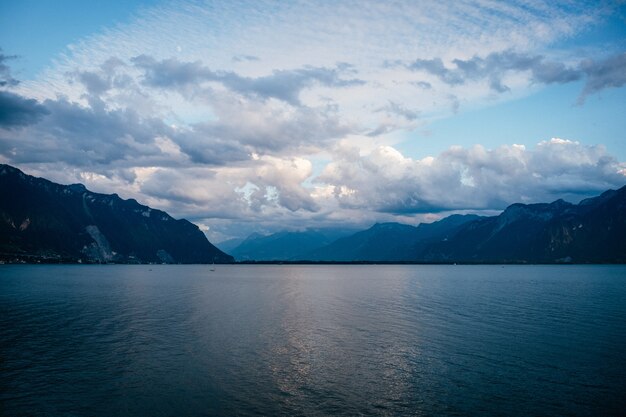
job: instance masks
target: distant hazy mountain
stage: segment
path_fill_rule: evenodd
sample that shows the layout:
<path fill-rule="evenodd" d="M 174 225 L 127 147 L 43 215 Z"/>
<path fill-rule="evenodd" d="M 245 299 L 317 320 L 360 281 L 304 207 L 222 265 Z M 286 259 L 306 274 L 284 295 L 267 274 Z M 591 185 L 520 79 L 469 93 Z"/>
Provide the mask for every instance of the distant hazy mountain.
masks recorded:
<path fill-rule="evenodd" d="M 213 244 L 225 253 L 230 253 L 242 243 L 246 240 L 243 238 L 232 238 L 234 239 L 230 239 L 217 243 Z"/>
<path fill-rule="evenodd" d="M 404 261 L 414 261 L 418 252 L 426 245 L 435 241 L 445 239 L 456 231 L 460 226 L 480 218 L 474 215 L 454 215 L 430 224 L 421 224 L 416 227 L 398 223 L 387 223 L 377 224 L 368 229 L 340 239 L 328 245 L 305 254 L 302 259 L 317 261 L 381 261 L 385 262 Z"/>
<path fill-rule="evenodd" d="M 597 197 L 584 200 L 576 205 L 559 200 L 549 204 L 513 204 L 498 216 L 479 219 L 463 226 L 451 238 L 423 249 L 416 257 L 421 260 L 432 261 L 479 262 L 529 262 L 534 263 L 549 262 L 626 262 L 626 186 L 616 191 L 610 190 Z"/>
<path fill-rule="evenodd" d="M 237 260 L 242 261 L 252 260 L 259 261 L 286 260 L 297 260 L 302 259 L 303 254 L 326 245 L 333 241 L 339 237 L 344 236 L 352 232 L 351 230 L 337 229 L 308 229 L 310 230 L 295 232 L 283 231 L 269 235 L 252 234 L 234 249 L 230 252 Z"/>
<path fill-rule="evenodd" d="M 65 186 L 24 174 L 16 168 L 0 164 L 0 259 L 44 260 L 102 262 L 215 263 L 234 261 L 232 257 L 224 253 L 211 244 L 197 226 L 185 220 L 176 220 L 163 211 L 152 209 L 133 200 L 123 200 L 115 194 L 107 195 L 90 192 L 81 184 Z"/>

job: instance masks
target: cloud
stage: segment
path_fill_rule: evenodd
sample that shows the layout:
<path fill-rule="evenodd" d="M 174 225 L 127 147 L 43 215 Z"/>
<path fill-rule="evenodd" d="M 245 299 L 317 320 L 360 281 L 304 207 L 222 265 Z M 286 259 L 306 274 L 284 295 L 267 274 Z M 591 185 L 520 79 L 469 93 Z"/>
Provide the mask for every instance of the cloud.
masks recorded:
<path fill-rule="evenodd" d="M 581 68 L 587 77 L 587 81 L 578 101 L 581 105 L 586 97 L 607 88 L 613 88 L 622 87 L 626 82 L 626 53 L 622 53 L 599 61 L 588 60 L 581 62 Z"/>
<path fill-rule="evenodd" d="M 436 212 L 463 209 L 488 210 L 499 210 L 514 202 L 541 202 L 566 196 L 573 198 L 592 195 L 607 189 L 623 186 L 626 181 L 625 168 L 626 164 L 620 163 L 606 152 L 603 146 L 585 146 L 569 140 L 553 139 L 538 144 L 533 151 L 519 145 L 503 146 L 490 150 L 478 145 L 469 148 L 453 147 L 437 156 L 416 160 L 403 156 L 400 152 L 389 146 L 380 147 L 363 157 L 355 149 L 342 151 L 324 170 L 315 181 L 333 187 L 334 196 L 344 208 L 348 208 L 400 214 Z"/>
<path fill-rule="evenodd" d="M 53 161 L 62 161 L 71 166 L 81 166 L 118 164 L 122 161 L 134 164 L 141 164 L 141 160 L 150 160 L 162 153 L 155 142 L 156 138 L 167 133 L 169 129 L 158 119 L 142 119 L 133 111 L 129 109 L 107 110 L 101 107 L 92 108 L 84 107 L 61 98 L 57 100 L 47 100 L 37 107 L 39 114 L 47 114 L 46 118 L 29 120 L 31 125 L 12 134 L 2 137 L 0 152 L 17 163 Z"/>
<path fill-rule="evenodd" d="M 363 80 L 353 79 L 344 79 L 340 77 L 343 66 L 332 68 L 305 66 L 307 67 L 291 70 L 276 70 L 270 75 L 254 78 L 241 76 L 231 71 L 213 71 L 203 65 L 200 61 L 190 62 L 181 62 L 174 58 L 158 61 L 148 55 L 140 55 L 131 60 L 139 68 L 144 70 L 144 82 L 153 87 L 167 88 L 184 87 L 190 85 L 198 85 L 204 82 L 216 82 L 233 91 L 244 95 L 265 98 L 275 98 L 294 105 L 299 105 L 299 95 L 302 90 L 316 84 L 331 87 L 346 87 L 364 84 Z"/>
<path fill-rule="evenodd" d="M 90 106 L 84 106 L 61 97 L 56 100 L 46 100 L 42 104 L 10 93 L 0 92 L 0 109 L 7 109 L 1 113 L 0 124 L 8 127 L 23 128 L 10 133 L 0 133 L 0 153 L 15 163 L 27 163 L 51 161 L 62 162 L 72 167 L 99 166 L 121 167 L 142 166 L 175 166 L 191 162 L 216 166 L 248 160 L 255 147 L 243 142 L 248 139 L 245 135 L 228 137 L 220 136 L 219 125 L 192 125 L 188 127 L 174 127 L 167 124 L 159 117 L 145 117 L 130 108 L 110 109 L 97 98 L 89 97 Z M 236 127 L 225 134 L 235 135 Z"/>
<path fill-rule="evenodd" d="M 6 60 L 7 61 L 18 58 L 16 55 L 6 55 L 2 53 L 2 49 L 0 47 L 0 87 L 8 87 L 15 86 L 19 84 L 18 80 L 12 77 L 10 67 L 6 64 Z"/>
<path fill-rule="evenodd" d="M 36 123 L 44 116 L 50 113 L 48 110 L 34 99 L 28 99 L 16 94 L 5 91 L 0 91 L 0 128 L 12 128 L 29 125 Z"/>
<path fill-rule="evenodd" d="M 140 184 L 140 192 L 155 199 L 165 202 L 178 212 L 186 213 L 192 217 L 208 217 L 246 221 L 266 219 L 274 216 L 278 218 L 287 214 L 297 212 L 303 213 L 319 211 L 320 207 L 314 200 L 309 191 L 302 184 L 311 174 L 312 166 L 309 160 L 301 158 L 289 158 L 261 157 L 245 165 L 223 169 L 217 169 L 200 166 L 156 169 Z"/>
<path fill-rule="evenodd" d="M 35 123 L 48 113 L 47 109 L 41 105 L 34 99 L 26 98 L 12 92 L 0 90 L 0 128 L 10 129 Z M 16 87 L 20 81 L 12 77 L 10 67 L 5 63 L 18 57 L 15 55 L 6 55 L 2 53 L 2 49 L 0 47 L 0 87 Z"/>
<path fill-rule="evenodd" d="M 397 103 L 393 101 L 389 101 L 388 105 L 379 109 L 378 111 L 383 111 L 389 114 L 394 114 L 400 116 L 404 118 L 408 121 L 413 121 L 418 119 L 419 115 L 418 111 L 411 110 L 405 107 L 401 104 Z"/>
<path fill-rule="evenodd" d="M 578 100 L 579 105 L 583 103 L 586 97 L 607 88 L 617 88 L 626 84 L 626 53 L 609 56 L 601 60 L 583 60 L 579 64 L 568 66 L 562 62 L 552 61 L 541 55 L 535 55 L 508 51 L 491 53 L 484 57 L 475 56 L 470 59 L 453 59 L 450 66 L 446 66 L 440 58 L 428 59 L 417 59 L 407 64 L 398 62 L 387 65 L 403 65 L 412 71 L 422 71 L 435 76 L 444 83 L 453 86 L 465 84 L 472 81 L 488 80 L 490 88 L 499 93 L 503 93 L 511 89 L 503 83 L 503 79 L 507 74 L 522 73 L 528 73 L 532 82 L 542 84 L 563 84 L 586 79 L 585 86 Z"/>
<path fill-rule="evenodd" d="M 373 1 L 325 4 L 298 2 L 298 7 L 289 7 L 280 1 L 262 0 L 252 9 L 247 2 L 236 0 L 227 3 L 179 1 L 157 5 L 128 23 L 100 32 L 75 44 L 37 79 L 21 83 L 18 90 L 23 96 L 54 100 L 58 94 L 73 102 L 98 106 L 97 98 L 110 109 L 131 108 L 142 117 L 159 117 L 185 131 L 182 146 L 189 150 L 195 161 L 215 161 L 220 147 L 200 149 L 201 138 L 189 133 L 197 129 L 214 136 L 207 140 L 223 144 L 230 132 L 236 135 L 235 152 L 288 152 L 304 147 L 327 147 L 329 141 L 343 139 L 340 132 L 368 132 L 385 140 L 409 132 L 419 123 L 448 116 L 463 107 L 495 103 L 492 92 L 512 90 L 517 94 L 499 96 L 500 101 L 527 94 L 530 82 L 557 83 L 574 68 L 534 52 L 599 22 L 599 12 L 580 3 L 529 4 L 523 1 L 500 4 L 463 1 L 453 6 L 434 0 L 427 0 L 419 5 L 403 0 L 392 5 Z M 228 110 L 229 120 L 216 114 L 224 107 L 245 109 L 247 118 L 254 107 L 258 112 L 252 124 Z M 263 133 L 254 136 L 249 128 L 261 124 L 268 133 L 272 124 L 280 126 L 281 139 L 272 139 Z M 385 61 L 413 64 L 415 71 L 392 65 L 384 65 Z M 522 73 L 527 77 L 504 77 L 499 71 L 506 75 Z M 421 81 L 416 69 L 430 75 Z M 386 111 L 376 111 L 390 102 Z M 307 125 L 315 130 L 303 131 Z"/>
<path fill-rule="evenodd" d="M 515 201 L 539 201 L 560 196 L 557 189 L 597 192 L 621 180 L 614 171 L 624 167 L 599 147 L 549 141 L 530 150 L 509 146 L 488 150 L 481 146 L 449 149 L 434 158 L 414 160 L 392 148 L 403 141 L 411 150 L 420 147 L 413 132 L 464 108 L 494 104 L 529 93 L 529 86 L 585 81 L 582 99 L 603 89 L 623 86 L 620 56 L 580 62 L 582 53 L 566 55 L 552 47 L 602 21 L 599 11 L 584 2 L 456 2 L 452 5 L 437 0 L 384 2 L 360 1 L 289 3 L 271 0 L 218 2 L 191 2 L 177 0 L 146 9 L 126 24 L 117 25 L 74 43 L 35 79 L 17 83 L 5 64 L 10 57 L 0 58 L 0 78 L 11 90 L 0 97 L 13 114 L 0 130 L 0 159 L 60 181 L 83 182 L 97 191 L 114 192 L 210 225 L 241 230 L 297 227 L 306 224 L 332 225 L 383 220 L 418 221 L 420 214 L 461 209 L 496 209 Z"/>
<path fill-rule="evenodd" d="M 206 134 L 227 140 L 234 141 L 250 146 L 254 152 L 276 154 L 286 151 L 316 151 L 333 140 L 337 140 L 352 131 L 353 127 L 343 123 L 332 109 L 321 108 L 317 109 L 303 106 L 294 108 L 283 103 L 249 100 L 242 100 L 226 95 L 222 95 L 214 99 L 212 103 L 217 120 L 197 127 Z"/>
<path fill-rule="evenodd" d="M 405 66 L 412 71 L 423 71 L 436 76 L 443 82 L 450 85 L 461 85 L 469 81 L 488 80 L 491 89 L 501 93 L 510 89 L 502 83 L 502 78 L 509 72 L 529 72 L 532 81 L 540 84 L 565 83 L 579 80 L 583 75 L 581 71 L 567 66 L 561 62 L 549 61 L 544 56 L 508 51 L 491 53 L 484 57 L 475 56 L 468 60 L 458 59 L 452 60 L 453 66 L 447 67 L 440 58 L 428 59 L 418 59 Z"/>
<path fill-rule="evenodd" d="M 80 70 L 72 72 L 68 74 L 71 80 L 75 80 L 81 83 L 86 89 L 86 95 L 98 97 L 114 88 L 122 89 L 127 88 L 132 84 L 132 78 L 123 71 L 127 66 L 123 61 L 115 57 L 111 57 L 106 60 L 97 68 L 93 70 Z"/>
<path fill-rule="evenodd" d="M 255 61 L 259 61 L 259 58 L 255 56 L 251 55 L 237 55 L 232 57 L 232 61 L 237 62 Z"/>

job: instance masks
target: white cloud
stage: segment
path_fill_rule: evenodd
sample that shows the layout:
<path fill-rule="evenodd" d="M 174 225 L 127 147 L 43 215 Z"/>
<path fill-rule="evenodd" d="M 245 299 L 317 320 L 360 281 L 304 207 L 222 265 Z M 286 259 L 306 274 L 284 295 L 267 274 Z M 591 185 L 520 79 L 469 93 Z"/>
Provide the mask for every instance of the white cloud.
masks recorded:
<path fill-rule="evenodd" d="M 406 157 L 392 147 L 384 146 L 362 156 L 355 152 L 345 151 L 338 153 L 336 159 L 327 166 L 317 181 L 333 188 L 335 197 L 342 207 L 382 212 L 400 213 L 423 213 L 464 209 L 487 210 L 502 209 L 513 202 L 524 202 L 528 203 L 547 201 L 565 196 L 576 200 L 612 188 L 623 186 L 626 181 L 623 170 L 626 165 L 611 157 L 602 146 L 585 146 L 577 142 L 557 138 L 541 142 L 531 151 L 520 145 L 505 145 L 492 150 L 477 145 L 467 148 L 455 146 L 437 156 L 416 160 Z"/>

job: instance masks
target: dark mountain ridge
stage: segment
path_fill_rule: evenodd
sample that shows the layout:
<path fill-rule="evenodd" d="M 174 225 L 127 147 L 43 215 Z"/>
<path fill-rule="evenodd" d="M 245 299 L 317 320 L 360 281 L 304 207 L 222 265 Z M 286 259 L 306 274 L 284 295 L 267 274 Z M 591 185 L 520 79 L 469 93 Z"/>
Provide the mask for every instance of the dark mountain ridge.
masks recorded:
<path fill-rule="evenodd" d="M 176 220 L 164 212 L 139 204 L 135 199 L 123 200 L 116 194 L 108 195 L 90 192 L 82 184 L 62 185 L 28 175 L 9 165 L 0 165 L 0 259 L 19 259 L 33 261 L 99 262 L 149 263 L 217 263 L 232 262 L 233 258 L 213 246 L 197 226 L 184 219 Z"/>
<path fill-rule="evenodd" d="M 586 199 L 577 204 L 573 204 L 558 200 L 548 204 L 512 204 L 498 216 L 483 218 L 467 224 L 460 228 L 450 239 L 432 244 L 415 257 L 422 261 L 549 263 L 567 262 L 590 263 L 626 263 L 626 186 L 617 190 L 609 190 L 597 197 Z"/>

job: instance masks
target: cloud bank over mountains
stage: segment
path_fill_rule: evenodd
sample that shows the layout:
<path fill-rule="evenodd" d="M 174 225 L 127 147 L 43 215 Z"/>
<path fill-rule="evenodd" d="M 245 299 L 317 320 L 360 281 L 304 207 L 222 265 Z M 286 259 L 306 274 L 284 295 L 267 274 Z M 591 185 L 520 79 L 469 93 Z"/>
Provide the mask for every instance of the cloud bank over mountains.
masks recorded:
<path fill-rule="evenodd" d="M 548 48 L 552 44 L 602 20 L 611 12 L 611 3 L 590 10 L 584 3 L 493 4 L 489 2 L 455 2 L 455 8 L 440 2 L 357 3 L 321 4 L 261 1 L 250 4 L 238 2 L 180 2 L 150 9 L 129 25 L 118 26 L 80 41 L 35 80 L 17 81 L 10 69 L 12 56 L 0 55 L 0 161 L 60 182 L 82 182 L 95 191 L 118 193 L 209 227 L 209 236 L 218 240 L 257 229 L 298 228 L 314 223 L 321 226 L 391 220 L 414 222 L 453 211 L 498 210 L 513 202 L 547 201 L 563 197 L 579 199 L 626 183 L 626 166 L 599 144 L 588 145 L 569 139 L 536 138 L 534 147 L 506 143 L 491 149 L 481 145 L 480 132 L 469 132 L 457 145 L 427 157 L 406 155 L 397 150 L 415 131 L 461 110 L 504 102 L 553 84 L 574 84 L 580 87 L 577 105 L 584 105 L 589 96 L 625 86 L 626 53 L 618 48 L 590 52 L 585 56 Z"/>

